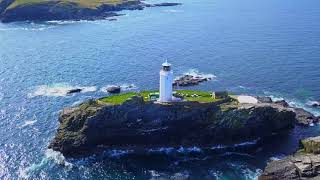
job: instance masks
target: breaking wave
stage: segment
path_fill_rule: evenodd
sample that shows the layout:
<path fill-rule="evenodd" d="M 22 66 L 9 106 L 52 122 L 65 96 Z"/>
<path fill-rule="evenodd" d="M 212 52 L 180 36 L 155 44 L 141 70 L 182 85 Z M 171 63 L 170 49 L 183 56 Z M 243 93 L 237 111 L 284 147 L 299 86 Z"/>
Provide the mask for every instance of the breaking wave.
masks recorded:
<path fill-rule="evenodd" d="M 51 149 L 47 149 L 45 153 L 45 157 L 42 159 L 40 163 L 36 164 L 34 164 L 24 169 L 20 169 L 19 172 L 19 176 L 22 178 L 26 179 L 28 178 L 33 174 L 37 172 L 43 168 L 44 166 L 49 164 L 53 162 L 52 166 L 53 165 L 59 165 L 65 167 L 69 169 L 73 168 L 73 164 L 69 162 L 67 162 L 65 158 L 62 154 L 62 153 L 55 151 Z"/>
<path fill-rule="evenodd" d="M 302 108 L 307 111 L 310 112 L 316 116 L 320 116 L 320 112 L 319 108 L 314 108 L 310 106 L 310 103 L 314 102 L 311 100 L 304 101 L 295 99 L 293 98 L 288 98 L 280 95 L 276 95 L 272 94 L 271 93 L 266 91 L 266 92 L 263 93 L 268 96 L 274 101 L 284 100 L 288 102 L 289 105 L 296 108 Z"/>
<path fill-rule="evenodd" d="M 96 91 L 96 87 L 94 86 L 72 86 L 68 84 L 62 83 L 56 83 L 58 84 L 46 85 L 42 85 L 37 87 L 33 93 L 29 93 L 28 95 L 30 98 L 38 96 L 52 96 L 56 97 L 61 96 L 66 96 L 70 90 L 75 89 L 82 89 L 81 93 L 92 92 Z"/>
<path fill-rule="evenodd" d="M 198 71 L 200 70 L 194 69 L 190 69 L 186 72 L 182 74 L 185 75 L 190 75 L 196 77 L 206 78 L 210 79 L 214 79 L 217 77 L 213 74 L 209 73 L 203 73 Z"/>

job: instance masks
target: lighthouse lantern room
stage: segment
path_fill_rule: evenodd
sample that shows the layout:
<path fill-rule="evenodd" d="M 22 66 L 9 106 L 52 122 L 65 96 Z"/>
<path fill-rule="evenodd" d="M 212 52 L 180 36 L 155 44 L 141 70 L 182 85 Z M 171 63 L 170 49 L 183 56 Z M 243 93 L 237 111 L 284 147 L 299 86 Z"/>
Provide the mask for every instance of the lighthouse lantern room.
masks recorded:
<path fill-rule="evenodd" d="M 160 92 L 159 101 L 162 102 L 168 102 L 172 101 L 172 92 L 173 84 L 172 86 L 173 80 L 173 73 L 171 69 L 171 64 L 166 61 L 166 62 L 162 64 L 162 68 L 160 71 Z"/>

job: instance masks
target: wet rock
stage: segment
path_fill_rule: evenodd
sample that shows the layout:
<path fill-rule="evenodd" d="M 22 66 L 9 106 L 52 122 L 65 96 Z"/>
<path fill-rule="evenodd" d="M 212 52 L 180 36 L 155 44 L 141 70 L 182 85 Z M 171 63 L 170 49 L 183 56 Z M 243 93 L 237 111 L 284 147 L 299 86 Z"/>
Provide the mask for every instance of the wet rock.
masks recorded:
<path fill-rule="evenodd" d="M 305 126 L 309 126 L 311 124 L 318 123 L 319 121 L 319 117 L 317 117 L 311 113 L 301 108 L 294 108 L 294 110 L 296 114 L 297 124 L 300 125 Z"/>
<path fill-rule="evenodd" d="M 112 93 L 120 93 L 121 91 L 121 87 L 119 86 L 110 86 L 112 87 L 108 87 L 107 90 L 106 88 L 107 92 Z"/>
<path fill-rule="evenodd" d="M 280 160 L 276 160 L 269 162 L 263 173 L 259 178 L 259 180 L 274 180 L 291 179 L 296 180 L 313 178 L 314 179 L 320 179 L 320 147 L 320 137 L 312 137 L 302 140 L 301 139 L 302 145 L 302 149 L 298 151 L 295 155 L 292 155 Z"/>
<path fill-rule="evenodd" d="M 72 89 L 67 92 L 67 94 L 69 94 L 78 93 L 82 91 L 82 89 L 78 88 L 74 89 Z"/>
<path fill-rule="evenodd" d="M 320 102 L 316 101 L 311 101 L 306 104 L 309 106 L 316 107 L 320 107 Z"/>

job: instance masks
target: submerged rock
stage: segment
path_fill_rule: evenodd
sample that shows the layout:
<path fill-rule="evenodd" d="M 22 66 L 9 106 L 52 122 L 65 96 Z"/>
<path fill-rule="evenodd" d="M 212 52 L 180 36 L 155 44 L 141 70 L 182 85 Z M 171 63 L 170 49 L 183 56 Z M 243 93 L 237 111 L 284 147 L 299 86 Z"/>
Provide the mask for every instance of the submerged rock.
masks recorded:
<path fill-rule="evenodd" d="M 181 146 L 188 147 L 211 147 L 216 144 L 234 144 L 240 142 L 260 139 L 271 136 L 276 133 L 291 129 L 296 121 L 295 114 L 293 110 L 274 103 L 248 104 L 243 105 L 238 103 L 233 99 L 228 98 L 222 101 L 210 103 L 188 102 L 181 102 L 160 104 L 151 102 L 145 102 L 142 97 L 136 96 L 120 105 L 102 104 L 92 100 L 74 108 L 67 108 L 61 112 L 59 119 L 60 125 L 55 137 L 48 147 L 61 152 L 67 156 L 74 156 L 86 154 L 94 150 L 99 146 L 118 148 L 143 148 L 166 147 L 177 147 Z"/>
<path fill-rule="evenodd" d="M 313 138 L 308 138 L 301 141 L 302 149 L 298 151 L 295 155 L 292 155 L 280 160 L 276 160 L 269 162 L 263 173 L 259 178 L 259 180 L 276 180 L 291 179 L 295 180 L 306 179 L 320 179 L 320 137 L 311 137 Z"/>

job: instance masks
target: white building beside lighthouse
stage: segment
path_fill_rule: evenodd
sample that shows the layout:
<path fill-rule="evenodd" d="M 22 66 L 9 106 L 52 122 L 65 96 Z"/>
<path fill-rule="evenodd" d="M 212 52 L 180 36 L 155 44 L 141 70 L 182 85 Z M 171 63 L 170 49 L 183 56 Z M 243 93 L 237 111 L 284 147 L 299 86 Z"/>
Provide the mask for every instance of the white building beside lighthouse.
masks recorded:
<path fill-rule="evenodd" d="M 162 68 L 160 71 L 160 87 L 159 92 L 160 90 L 159 98 L 159 102 L 169 102 L 173 100 L 172 92 L 173 86 L 173 73 L 171 69 L 171 64 L 166 61 L 166 62 L 162 64 Z"/>

